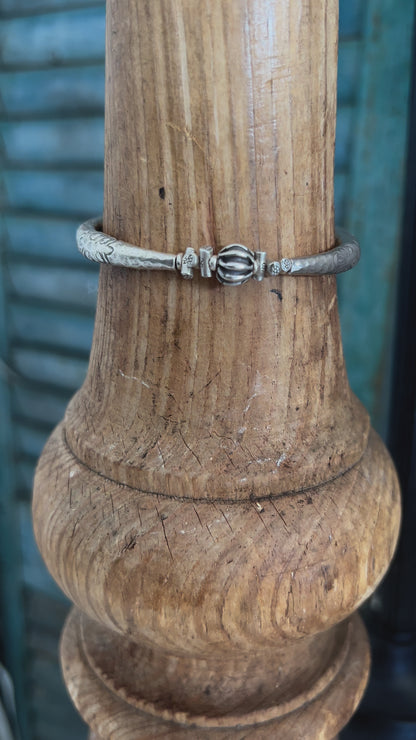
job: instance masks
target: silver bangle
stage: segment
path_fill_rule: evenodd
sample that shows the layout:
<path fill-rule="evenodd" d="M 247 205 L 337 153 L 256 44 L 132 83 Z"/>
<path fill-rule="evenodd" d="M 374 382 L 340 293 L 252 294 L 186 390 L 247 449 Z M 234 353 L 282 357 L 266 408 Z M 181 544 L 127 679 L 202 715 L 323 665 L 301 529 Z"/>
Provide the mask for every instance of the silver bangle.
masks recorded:
<path fill-rule="evenodd" d="M 265 252 L 252 250 L 242 244 L 233 244 L 223 247 L 216 256 L 211 246 L 200 247 L 198 254 L 192 247 L 187 247 L 185 252 L 176 255 L 145 249 L 122 241 L 103 233 L 101 229 L 101 218 L 93 218 L 82 224 L 77 231 L 77 246 L 83 256 L 95 262 L 141 270 L 164 270 L 178 272 L 186 279 L 192 279 L 194 269 L 199 269 L 202 277 L 207 278 L 215 274 L 220 283 L 234 286 L 243 284 L 252 278 L 260 282 L 266 276 L 288 275 L 305 276 L 325 275 L 342 273 L 354 267 L 360 259 L 360 247 L 356 239 L 343 229 L 336 230 L 337 246 L 323 253 L 294 259 L 284 258 L 279 261 L 269 261 Z"/>

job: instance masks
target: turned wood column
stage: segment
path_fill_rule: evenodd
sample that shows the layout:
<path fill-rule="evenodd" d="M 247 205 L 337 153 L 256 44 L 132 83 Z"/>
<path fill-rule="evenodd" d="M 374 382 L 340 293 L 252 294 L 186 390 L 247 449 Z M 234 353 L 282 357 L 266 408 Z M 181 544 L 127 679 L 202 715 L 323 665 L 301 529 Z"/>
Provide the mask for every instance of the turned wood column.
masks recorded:
<path fill-rule="evenodd" d="M 399 497 L 395 472 L 380 439 L 370 430 L 368 415 L 349 389 L 342 352 L 334 277 L 271 278 L 230 289 L 196 274 L 192 282 L 167 273 L 142 273 L 105 266 L 101 271 L 95 331 L 88 376 L 46 447 L 38 467 L 34 498 L 35 530 L 40 549 L 53 576 L 76 606 L 62 636 L 62 665 L 69 692 L 83 717 L 100 740 L 135 740 L 142 738 L 331 740 L 348 721 L 363 693 L 370 664 L 366 636 L 355 610 L 375 589 L 392 557 L 399 526 Z M 108 0 L 107 93 L 104 231 L 136 245 L 175 253 L 209 244 L 216 250 L 236 241 L 277 259 L 325 251 L 334 245 L 333 190 L 338 15 L 336 0 Z"/>

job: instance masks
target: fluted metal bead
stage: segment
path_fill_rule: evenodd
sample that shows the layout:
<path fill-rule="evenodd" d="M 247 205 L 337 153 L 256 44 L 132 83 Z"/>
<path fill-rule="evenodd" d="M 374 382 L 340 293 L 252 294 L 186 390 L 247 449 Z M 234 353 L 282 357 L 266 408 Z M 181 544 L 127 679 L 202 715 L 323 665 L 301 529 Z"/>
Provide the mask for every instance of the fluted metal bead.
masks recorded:
<path fill-rule="evenodd" d="M 248 247 L 238 244 L 235 244 L 224 247 L 218 254 L 216 270 L 216 276 L 221 284 L 233 286 L 242 285 L 255 275 L 257 265 L 255 255 Z"/>

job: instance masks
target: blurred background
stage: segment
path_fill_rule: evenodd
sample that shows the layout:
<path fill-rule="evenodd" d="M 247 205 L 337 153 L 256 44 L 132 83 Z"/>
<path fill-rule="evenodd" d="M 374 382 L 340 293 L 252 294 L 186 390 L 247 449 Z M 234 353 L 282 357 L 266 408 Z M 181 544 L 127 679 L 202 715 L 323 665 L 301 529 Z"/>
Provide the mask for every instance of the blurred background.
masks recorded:
<path fill-rule="evenodd" d="M 0 350 L 0 661 L 13 677 L 22 740 L 84 740 L 86 731 L 67 698 L 58 667 L 58 638 L 69 605 L 43 567 L 32 534 L 30 501 L 34 467 L 49 433 L 64 413 L 68 400 L 84 379 L 92 336 L 98 269 L 77 254 L 74 231 L 80 222 L 102 211 L 104 134 L 103 127 L 105 2 L 94 0 L 0 0 L 0 199 L 1 205 Z M 351 385 L 371 414 L 374 425 L 384 437 L 388 437 L 393 361 L 393 343 L 398 287 L 407 164 L 414 0 L 340 0 L 340 38 L 338 111 L 335 171 L 336 221 L 358 236 L 364 253 L 360 265 L 338 281 L 345 356 Z M 0 693 L 8 694 L 0 675 Z"/>

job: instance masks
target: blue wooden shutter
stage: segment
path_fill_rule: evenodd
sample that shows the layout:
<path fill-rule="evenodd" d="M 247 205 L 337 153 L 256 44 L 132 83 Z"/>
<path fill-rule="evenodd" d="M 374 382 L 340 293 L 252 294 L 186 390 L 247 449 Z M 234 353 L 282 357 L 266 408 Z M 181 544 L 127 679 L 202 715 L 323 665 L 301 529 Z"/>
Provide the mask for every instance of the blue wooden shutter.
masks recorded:
<path fill-rule="evenodd" d="M 2 220 L 1 237 L 2 255 L 2 376 L 1 395 L 9 418 L 2 424 L 2 526 L 1 550 L 4 575 L 7 563 L 14 562 L 9 578 L 2 577 L 3 630 L 6 634 L 5 650 L 16 684 L 24 740 L 70 740 L 86 737 L 86 731 L 66 695 L 58 664 L 58 638 L 68 605 L 43 566 L 32 536 L 30 498 L 34 466 L 48 435 L 63 414 L 69 398 L 83 381 L 91 343 L 97 284 L 97 267 L 83 260 L 76 251 L 74 236 L 78 222 L 102 210 L 103 170 L 104 34 L 104 3 L 36 0 L 2 0 L 0 34 L 2 64 L 0 69 L 2 165 L 1 186 Z"/>

